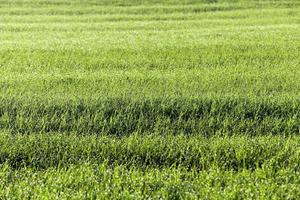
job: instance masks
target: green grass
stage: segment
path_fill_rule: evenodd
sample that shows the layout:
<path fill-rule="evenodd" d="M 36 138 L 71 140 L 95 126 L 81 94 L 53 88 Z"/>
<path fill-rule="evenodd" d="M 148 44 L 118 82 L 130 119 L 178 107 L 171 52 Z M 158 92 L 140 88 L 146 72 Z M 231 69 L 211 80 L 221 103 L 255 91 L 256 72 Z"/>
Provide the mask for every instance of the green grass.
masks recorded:
<path fill-rule="evenodd" d="M 108 199 L 148 199 L 299 199 L 300 138 L 300 2 L 296 0 L 162 0 L 117 0 L 113 1 L 103 0 L 0 0 L 0 199 Z"/>
<path fill-rule="evenodd" d="M 57 170 L 52 168 L 42 171 L 37 171 L 30 169 L 15 171 L 4 164 L 0 169 L 0 175 L 1 179 L 0 184 L 1 189 L 0 194 L 3 198 L 24 199 L 24 198 L 39 199 L 93 199 L 97 198 L 102 199 L 114 198 L 115 199 L 143 199 L 147 198 L 160 199 L 261 199 L 297 199 L 299 196 L 299 173 L 288 169 L 281 169 L 277 172 L 273 172 L 268 169 L 261 169 L 251 172 L 246 170 L 237 172 L 227 171 L 211 168 L 210 170 L 198 172 L 193 170 L 188 171 L 183 168 L 176 169 L 172 168 L 142 170 L 138 168 L 134 168 L 128 169 L 122 165 L 112 168 L 105 164 L 97 165 L 83 164 L 78 166 L 71 166 Z"/>
<path fill-rule="evenodd" d="M 276 199 L 297 198 L 299 194 L 300 137 L 269 136 L 249 137 L 243 136 L 206 138 L 199 136 L 190 137 L 184 136 L 160 136 L 151 134 L 142 136 L 137 134 L 120 138 L 105 136 L 98 137 L 94 136 L 79 137 L 73 134 L 64 134 L 54 133 L 50 134 L 12 135 L 8 133 L 2 133 L 0 137 L 0 160 L 1 164 L 0 173 L 1 180 L 0 185 L 1 190 L 0 197 L 5 198 L 13 196 L 17 198 L 64 198 L 115 198 L 120 199 L 127 198 L 131 199 L 151 197 L 156 199 L 160 197 L 169 199 L 184 198 L 207 198 L 211 199 L 234 198 L 260 198 Z"/>
<path fill-rule="evenodd" d="M 298 119 L 300 114 L 299 110 L 300 106 L 299 100 L 291 100 L 288 98 L 282 98 L 268 99 L 263 98 L 215 97 L 211 96 L 194 99 L 180 98 L 175 97 L 152 99 L 129 99 L 106 97 L 101 97 L 97 99 L 82 100 L 84 99 L 65 100 L 55 98 L 47 101 L 43 101 L 35 98 L 26 99 L 22 98 L 5 98 L 1 99 L 0 114 L 0 127 L 13 133 L 35 133 L 62 132 L 75 132 L 80 135 L 98 134 L 96 135 L 107 134 L 120 136 L 130 134 L 134 132 L 142 133 L 147 132 L 166 134 L 178 134 L 212 136 L 213 135 L 234 135 L 238 134 L 255 136 L 272 134 L 275 135 L 299 135 L 300 124 Z"/>
<path fill-rule="evenodd" d="M 146 168 L 153 167 L 159 168 L 172 167 L 182 167 L 186 169 L 207 170 L 213 167 L 224 170 L 238 171 L 245 170 L 255 170 L 262 167 L 271 169 L 275 171 L 282 168 L 289 168 L 298 171 L 300 163 L 299 155 L 300 153 L 300 137 L 264 136 L 253 137 L 247 136 L 217 137 L 206 138 L 202 136 L 196 136 L 190 137 L 182 135 L 175 136 L 171 135 L 162 136 L 151 134 L 146 134 L 142 135 L 136 134 L 122 137 L 102 136 L 89 136 L 79 137 L 74 134 L 61 134 L 57 133 L 45 134 L 17 135 L 13 136 L 7 133 L 2 133 L 0 140 L 1 147 L 0 154 L 0 164 L 5 163 L 14 168 L 31 167 L 37 169 L 43 169 L 59 167 L 66 167 L 70 165 L 77 165 L 83 163 L 90 163 L 99 164 L 106 162 L 110 165 L 124 165 L 128 167 Z"/>

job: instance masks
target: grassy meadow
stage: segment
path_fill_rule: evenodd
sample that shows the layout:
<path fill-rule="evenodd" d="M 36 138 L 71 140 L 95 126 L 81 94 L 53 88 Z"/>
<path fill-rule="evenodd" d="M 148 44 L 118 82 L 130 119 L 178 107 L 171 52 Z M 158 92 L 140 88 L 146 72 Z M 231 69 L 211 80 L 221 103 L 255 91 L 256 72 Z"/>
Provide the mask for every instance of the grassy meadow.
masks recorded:
<path fill-rule="evenodd" d="M 0 199 L 300 199 L 300 7 L 300 1 L 294 0 L 88 0 L 0 0 Z"/>

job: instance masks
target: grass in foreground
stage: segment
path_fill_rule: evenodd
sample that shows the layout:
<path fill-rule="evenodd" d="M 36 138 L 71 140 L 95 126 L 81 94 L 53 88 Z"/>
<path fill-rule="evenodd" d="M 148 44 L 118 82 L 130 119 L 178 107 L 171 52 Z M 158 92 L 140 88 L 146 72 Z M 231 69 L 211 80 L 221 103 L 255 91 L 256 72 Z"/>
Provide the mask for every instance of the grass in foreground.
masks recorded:
<path fill-rule="evenodd" d="M 147 198 L 160 199 L 257 199 L 297 199 L 300 195 L 298 187 L 300 183 L 299 172 L 289 169 L 281 169 L 275 172 L 269 169 L 259 169 L 252 172 L 247 170 L 243 170 L 238 172 L 220 170 L 215 168 L 212 168 L 206 171 L 197 172 L 193 170 L 188 171 L 183 168 L 176 169 L 170 168 L 142 170 L 134 167 L 129 169 L 121 165 L 112 168 L 104 164 L 96 165 L 83 164 L 75 166 L 71 165 L 67 167 L 56 169 L 50 168 L 46 170 L 40 171 L 29 169 L 15 171 L 6 165 L 2 165 L 0 169 L 0 197 L 14 199 L 26 198 L 37 199 L 45 198 L 46 199 L 108 199 L 143 199 Z"/>
<path fill-rule="evenodd" d="M 299 176 L 300 154 L 300 137 L 262 136 L 253 138 L 244 136 L 206 138 L 198 136 L 186 136 L 132 135 L 128 137 L 90 136 L 79 137 L 71 134 L 44 134 L 18 135 L 14 136 L 8 133 L 2 133 L 0 139 L 1 150 L 0 155 L 0 192 L 0 198 L 29 198 L 38 199 L 42 198 L 51 199 L 55 198 L 64 199 L 89 199 L 94 198 L 135 199 L 154 198 L 173 199 L 184 198 L 193 199 L 197 198 L 218 199 L 255 199 L 259 198 L 268 199 L 296 199 L 300 194 L 298 188 L 300 181 Z"/>

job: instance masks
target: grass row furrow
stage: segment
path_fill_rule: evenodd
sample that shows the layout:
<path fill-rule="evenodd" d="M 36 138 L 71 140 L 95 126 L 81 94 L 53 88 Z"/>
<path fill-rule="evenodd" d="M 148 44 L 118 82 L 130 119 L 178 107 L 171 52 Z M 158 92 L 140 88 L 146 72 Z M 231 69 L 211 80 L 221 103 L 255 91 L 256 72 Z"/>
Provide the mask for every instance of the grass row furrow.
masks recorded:
<path fill-rule="evenodd" d="M 16 171 L 5 164 L 0 167 L 0 197 L 6 199 L 42 199 L 118 199 L 144 199 L 148 198 L 155 199 L 297 199 L 300 195 L 298 186 L 300 185 L 299 173 L 289 169 L 282 169 L 276 172 L 271 171 L 268 169 L 260 169 L 253 172 L 245 170 L 239 172 L 225 171 L 214 168 L 200 173 L 193 171 L 188 171 L 183 168 L 176 169 L 172 168 L 142 170 L 135 168 L 127 169 L 126 165 L 113 168 L 104 164 L 98 165 L 82 164 L 80 165 L 65 167 L 58 170 L 52 168 L 42 171 L 36 171 L 31 169 Z"/>
<path fill-rule="evenodd" d="M 96 164 L 106 163 L 112 166 L 124 165 L 130 169 L 135 168 L 143 169 L 152 168 L 162 169 L 172 167 L 200 171 L 205 171 L 211 168 L 216 168 L 227 171 L 238 171 L 247 170 L 251 171 L 263 168 L 267 168 L 275 172 L 281 169 L 289 168 L 299 172 L 300 162 L 300 142 L 299 137 L 265 136 L 261 136 L 252 138 L 248 136 L 220 137 L 205 138 L 201 136 L 196 136 L 190 137 L 182 135 L 175 136 L 169 135 L 162 136 L 152 133 L 140 135 L 136 134 L 126 137 L 96 136 L 90 136 L 78 137 L 75 133 L 67 134 L 51 133 L 47 134 L 13 135 L 7 132 L 3 132 L 0 137 L 0 164 L 6 164 L 15 169 L 27 168 L 28 167 L 37 169 L 58 168 L 81 164 L 86 162 Z"/>
<path fill-rule="evenodd" d="M 254 99 L 242 98 L 208 98 L 187 99 L 183 98 L 173 99 L 152 99 L 137 100 L 117 98 L 106 98 L 90 100 L 74 100 L 66 101 L 54 99 L 47 101 L 41 101 L 37 99 L 21 100 L 17 98 L 2 98 L 0 106 L 0 129 L 8 129 L 15 133 L 48 132 L 76 132 L 79 134 L 96 134 L 127 135 L 133 132 L 154 132 L 162 134 L 167 133 L 177 134 L 182 133 L 189 135 L 202 135 L 206 136 L 243 134 L 252 136 L 265 134 L 298 135 L 300 128 L 300 123 L 298 119 L 300 114 L 299 110 L 300 106 L 298 100 L 283 100 L 281 101 L 269 99 L 263 100 L 259 98 Z"/>

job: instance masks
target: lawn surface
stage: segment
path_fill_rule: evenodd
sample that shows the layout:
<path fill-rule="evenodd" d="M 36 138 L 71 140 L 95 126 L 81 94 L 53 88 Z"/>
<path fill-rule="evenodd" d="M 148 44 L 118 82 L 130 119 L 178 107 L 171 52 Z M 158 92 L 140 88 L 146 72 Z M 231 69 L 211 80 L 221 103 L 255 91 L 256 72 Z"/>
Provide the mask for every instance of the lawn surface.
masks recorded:
<path fill-rule="evenodd" d="M 145 199 L 300 199 L 300 0 L 154 0 L 84 0 L 0 0 L 0 199 Z"/>

